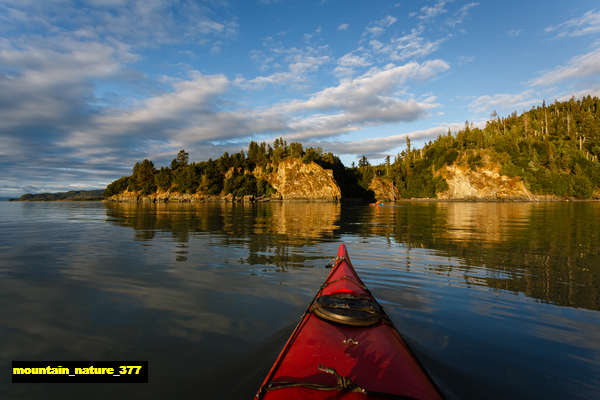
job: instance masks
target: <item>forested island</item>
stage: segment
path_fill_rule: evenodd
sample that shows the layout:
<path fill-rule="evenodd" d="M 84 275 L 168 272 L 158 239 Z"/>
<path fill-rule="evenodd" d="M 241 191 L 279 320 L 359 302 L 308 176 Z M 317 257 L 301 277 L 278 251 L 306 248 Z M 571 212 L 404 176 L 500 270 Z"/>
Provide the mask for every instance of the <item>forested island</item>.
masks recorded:
<path fill-rule="evenodd" d="M 483 129 L 476 128 L 467 121 L 463 129 L 452 135 L 450 131 L 418 149 L 412 148 L 408 137 L 405 150 L 395 156 L 393 160 L 388 156 L 382 164 L 372 166 L 364 155 L 357 164 L 347 168 L 335 154 L 312 147 L 305 148 L 299 143 L 276 139 L 272 144 L 251 142 L 247 150 L 232 154 L 224 153 L 220 158 L 190 163 L 187 151 L 181 150 L 171 164 L 157 169 L 151 161 L 146 159 L 135 164 L 132 174 L 118 179 L 107 186 L 103 197 L 113 200 L 188 201 L 212 199 L 313 199 L 334 200 L 355 198 L 367 200 L 393 200 L 417 198 L 442 199 L 582 199 L 600 198 L 600 98 L 587 96 L 549 105 L 543 104 L 519 115 L 515 113 L 502 118 L 494 113 Z"/>

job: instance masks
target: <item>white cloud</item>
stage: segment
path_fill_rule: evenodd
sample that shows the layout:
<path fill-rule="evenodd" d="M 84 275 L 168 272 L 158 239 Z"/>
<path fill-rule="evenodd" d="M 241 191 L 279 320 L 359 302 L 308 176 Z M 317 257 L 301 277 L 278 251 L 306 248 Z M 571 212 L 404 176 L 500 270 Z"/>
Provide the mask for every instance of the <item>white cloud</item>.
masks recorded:
<path fill-rule="evenodd" d="M 400 85 L 404 84 L 409 80 L 425 80 L 449 69 L 449 65 L 441 60 L 432 60 L 421 64 L 413 62 L 399 66 L 392 66 L 382 69 L 375 68 L 368 72 L 353 79 L 343 80 L 339 85 L 327 88 L 318 92 L 305 101 L 297 101 L 285 104 L 282 108 L 288 112 L 293 112 L 310 109 L 316 109 L 320 110 L 342 108 L 348 109 L 353 108 L 359 109 L 369 106 L 377 105 L 398 89 Z"/>
<path fill-rule="evenodd" d="M 261 76 L 248 80 L 243 80 L 239 81 L 239 86 L 246 88 L 258 88 L 268 84 L 273 84 L 282 85 L 294 83 L 303 82 L 306 80 L 309 73 L 317 71 L 322 64 L 326 63 L 330 60 L 329 56 L 318 56 L 300 53 L 289 56 L 287 59 L 289 62 L 287 71 L 273 73 L 269 75 Z"/>
<path fill-rule="evenodd" d="M 70 148 L 73 156 L 90 158 L 93 162 L 105 163 L 107 158 L 135 143 L 138 152 L 148 152 L 158 142 L 164 148 L 175 149 L 182 146 L 189 149 L 199 149 L 212 142 L 263 135 L 280 135 L 295 139 L 332 136 L 370 126 L 394 122 L 412 121 L 425 115 L 427 111 L 437 106 L 434 98 L 418 101 L 410 97 L 402 98 L 398 96 L 410 82 L 428 79 L 450 68 L 442 60 L 432 60 L 422 64 L 414 63 L 382 69 L 374 69 L 354 79 L 346 80 L 337 85 L 317 92 L 307 99 L 281 103 L 265 109 L 235 109 L 231 111 L 221 111 L 218 105 L 232 84 L 224 75 L 205 75 L 193 71 L 189 80 L 166 79 L 165 82 L 171 82 L 172 90 L 149 98 L 127 110 L 110 110 L 87 121 L 86 125 L 72 131 L 57 144 L 65 148 Z"/>
<path fill-rule="evenodd" d="M 523 92 L 514 94 L 505 94 L 487 95 L 479 96 L 469 104 L 469 108 L 474 111 L 480 113 L 490 113 L 495 110 L 502 112 L 503 110 L 505 112 L 509 110 L 524 109 L 540 101 L 533 90 L 527 90 Z"/>
<path fill-rule="evenodd" d="M 452 27 L 454 27 L 460 24 L 464 21 L 468 14 L 470 9 L 475 7 L 479 5 L 481 3 L 474 2 L 463 5 L 447 22 L 447 24 Z"/>
<path fill-rule="evenodd" d="M 433 60 L 420 64 L 415 62 L 399 66 L 391 66 L 381 69 L 376 68 L 356 78 L 343 80 L 340 84 L 317 92 L 304 101 L 298 100 L 274 106 L 271 111 L 287 115 L 301 115 L 293 118 L 289 124 L 290 130 L 287 136 L 295 139 L 322 136 L 330 136 L 360 129 L 366 126 L 395 122 L 412 121 L 422 117 L 431 109 L 437 106 L 432 98 L 420 102 L 410 98 L 406 99 L 399 98 L 396 94 L 410 82 L 429 79 L 450 68 L 443 60 Z M 316 110 L 316 114 L 306 116 L 305 113 Z"/>
<path fill-rule="evenodd" d="M 359 54 L 362 49 L 361 48 L 356 51 L 348 53 L 338 59 L 337 64 L 338 64 L 334 70 L 334 74 L 340 77 L 347 77 L 351 76 L 355 73 L 357 68 L 363 68 L 372 65 L 372 62 L 367 58 L 368 56 L 364 51 L 363 54 Z"/>
<path fill-rule="evenodd" d="M 447 11 L 444 7 L 450 1 L 446 0 L 438 0 L 434 5 L 430 6 L 423 6 L 420 10 L 420 14 L 417 15 L 417 18 L 421 20 L 426 20 L 434 18 L 447 12 Z"/>
<path fill-rule="evenodd" d="M 206 43 L 208 47 L 214 39 L 230 38 L 237 33 L 238 25 L 235 18 L 219 19 L 213 16 L 215 12 L 211 6 L 195 2 L 174 0 L 87 0 L 87 7 L 82 7 L 72 0 L 62 1 L 29 2 L 23 1 L 15 2 L 10 5 L 0 5 L 0 22 L 7 26 L 12 26 L 19 31 L 27 31 L 33 26 L 42 26 L 50 33 L 69 32 L 73 35 L 84 35 L 89 39 L 107 42 L 114 40 L 131 45 L 152 46 L 159 44 L 188 42 L 196 44 Z M 3 12 L 9 13 L 11 17 L 6 19 Z"/>
<path fill-rule="evenodd" d="M 174 82 L 172 92 L 147 99 L 128 112 L 117 111 L 97 118 L 93 121 L 94 129 L 74 132 L 61 144 L 82 151 L 86 149 L 99 158 L 103 153 L 98 148 L 114 146 L 126 138 L 141 143 L 145 140 L 157 140 L 189 148 L 211 141 L 258 135 L 280 134 L 287 138 L 302 139 L 321 136 L 331 136 L 377 124 L 415 120 L 435 106 L 434 99 L 427 99 L 420 102 L 410 98 L 402 99 L 394 94 L 410 81 L 428 79 L 447 69 L 448 65 L 439 59 L 420 64 L 412 63 L 400 66 L 391 66 L 386 69 L 374 69 L 361 76 L 315 93 L 306 100 L 298 100 L 279 104 L 263 110 L 255 109 L 221 112 L 215 106 L 231 83 L 222 75 L 205 76 L 196 72 L 190 80 Z"/>
<path fill-rule="evenodd" d="M 567 93 L 560 94 L 555 98 L 559 101 L 566 101 L 572 98 L 572 97 L 577 98 L 581 98 L 585 96 L 593 96 L 600 97 L 600 84 L 595 84 L 584 89 L 576 90 L 567 92 Z"/>
<path fill-rule="evenodd" d="M 417 139 L 432 139 L 440 135 L 445 135 L 449 129 L 454 132 L 460 129 L 464 128 L 464 122 L 462 123 L 450 123 L 423 130 L 418 130 L 390 136 L 370 138 L 350 141 L 317 141 L 309 142 L 308 145 L 321 147 L 326 151 L 331 151 L 336 154 L 355 155 L 364 155 L 375 158 L 382 158 L 388 155 L 393 155 L 399 147 L 404 147 L 406 142 L 406 138 Z"/>
<path fill-rule="evenodd" d="M 385 55 L 391 60 L 396 61 L 403 61 L 412 58 L 423 57 L 437 50 L 439 46 L 445 39 L 439 39 L 435 41 L 430 41 L 423 38 L 421 29 L 413 29 L 411 33 L 395 38 L 391 38 L 389 42 L 385 44 L 379 41 L 374 39 L 369 42 L 373 52 Z"/>
<path fill-rule="evenodd" d="M 379 20 L 377 20 L 367 26 L 363 35 L 368 35 L 372 37 L 378 36 L 384 32 L 388 28 L 397 22 L 397 18 L 389 15 Z"/>
<path fill-rule="evenodd" d="M 572 18 L 556 26 L 550 26 L 545 29 L 545 32 L 557 32 L 556 37 L 574 37 L 588 35 L 598 33 L 600 32 L 600 12 L 594 10 L 590 10 L 580 17 Z"/>
<path fill-rule="evenodd" d="M 34 160 L 37 170 L 60 172 L 65 182 L 75 179 L 85 185 L 102 184 L 129 171 L 134 160 L 146 157 L 153 158 L 159 165 L 183 146 L 195 155 L 211 156 L 230 145 L 240 149 L 244 140 L 254 137 L 268 138 L 277 135 L 304 140 L 315 137 L 328 138 L 369 126 L 410 121 L 424 117 L 437 106 L 434 98 L 415 98 L 409 91 L 413 83 L 433 78 L 450 67 L 442 60 L 369 68 L 383 62 L 373 59 L 374 52 L 367 45 L 334 60 L 327 45 L 306 44 L 299 48 L 280 45 L 278 35 L 252 56 L 264 62 L 262 75 L 249 80 L 239 76 L 232 80 L 222 74 L 205 75 L 189 66 L 177 67 L 171 76 L 153 80 L 130 69 L 145 47 L 181 42 L 202 43 L 207 51 L 226 51 L 226 39 L 238 31 L 236 19 L 217 18 L 206 3 L 183 1 L 184 7 L 170 14 L 171 0 L 141 1 L 89 0 L 88 9 L 75 8 L 70 0 L 64 0 L 59 14 L 55 2 L 13 2 L 14 6 L 0 5 L 0 26 L 14 16 L 4 27 L 11 34 L 0 40 L 0 148 L 3 166 L 10 162 L 14 171 L 21 170 Z M 348 77 L 322 90 L 312 90 L 312 95 L 291 98 L 271 106 L 243 108 L 230 97 L 232 91 L 269 84 L 303 83 L 303 92 L 307 92 L 309 77 L 329 63 L 341 68 L 354 69 L 362 74 L 353 78 Z M 396 39 L 383 43 L 377 54 L 386 62 L 427 54 L 436 46 L 413 36 L 414 45 L 408 45 L 408 40 Z M 370 25 L 385 30 L 396 23 L 396 17 L 388 16 Z M 12 174 L 5 171 L 0 176 L 0 190 L 4 190 L 3 175 Z M 32 25 L 44 33 L 25 31 Z M 310 39 L 320 40 L 318 27 Z M 183 78 L 178 71 L 187 71 Z M 130 96 L 132 88 L 137 97 Z"/>
<path fill-rule="evenodd" d="M 328 114 L 317 114 L 291 121 L 289 125 L 291 131 L 284 136 L 293 139 L 303 139 L 315 137 L 330 136 L 357 130 L 370 126 L 396 122 L 404 122 L 413 121 L 425 115 L 429 109 L 434 108 L 437 104 L 421 102 L 412 99 L 404 100 L 393 98 L 381 98 L 362 108 L 355 107 L 344 109 L 340 112 Z"/>
<path fill-rule="evenodd" d="M 508 36 L 512 37 L 516 37 L 520 36 L 520 35 L 522 31 L 521 29 L 512 29 L 508 31 L 507 32 Z"/>
<path fill-rule="evenodd" d="M 117 78 L 119 74 L 124 74 L 123 60 L 132 60 L 136 57 L 128 52 L 95 42 L 77 41 L 65 38 L 57 43 L 44 41 L 40 43 L 16 46 L 7 41 L 0 44 L 0 64 L 15 72 L 0 75 L 0 133 L 18 132 L 22 135 L 41 135 L 37 130 L 48 124 L 45 135 L 57 134 L 77 122 L 81 118 L 80 113 L 88 113 L 91 108 L 90 102 L 94 100 L 93 87 L 89 80 L 96 79 Z"/>
<path fill-rule="evenodd" d="M 210 33 L 222 33 L 225 29 L 225 25 L 221 23 L 216 22 L 206 18 L 204 18 L 196 23 L 196 28 L 198 32 L 205 34 Z"/>
<path fill-rule="evenodd" d="M 371 63 L 361 56 L 355 55 L 351 53 L 348 53 L 338 59 L 338 64 L 342 66 L 351 67 L 360 67 L 369 66 Z"/>
<path fill-rule="evenodd" d="M 306 82 L 310 74 L 319 70 L 321 66 L 330 62 L 329 49 L 328 45 L 314 45 L 308 43 L 303 47 L 286 47 L 279 37 L 274 37 L 270 36 L 262 40 L 263 50 L 251 50 L 250 57 L 259 64 L 261 70 L 272 72 L 250 79 L 240 79 L 236 82 L 239 86 L 247 89 L 260 88 L 270 84 L 280 85 L 295 84 Z M 320 27 L 315 32 L 320 32 Z"/>
<path fill-rule="evenodd" d="M 103 7 L 107 7 L 124 6 L 130 0 L 86 0 L 85 3 L 92 6 Z"/>
<path fill-rule="evenodd" d="M 349 28 L 349 24 L 345 23 L 344 24 L 340 24 L 337 29 L 341 31 L 344 31 L 348 29 Z"/>
<path fill-rule="evenodd" d="M 90 121 L 91 127 L 87 129 L 83 128 L 70 133 L 59 145 L 74 148 L 81 147 L 107 145 L 111 137 L 120 140 L 128 135 L 135 140 L 156 138 L 165 139 L 164 133 L 211 116 L 216 113 L 213 106 L 215 98 L 223 94 L 229 86 L 229 82 L 224 75 L 205 75 L 194 71 L 190 80 L 173 81 L 173 91 L 146 99 L 132 109 L 127 111 L 117 110 L 99 115 Z"/>
<path fill-rule="evenodd" d="M 591 77 L 598 78 L 600 75 L 600 47 L 590 52 L 574 57 L 565 65 L 556 67 L 548 71 L 544 72 L 539 76 L 529 82 L 530 85 L 535 86 L 547 86 L 568 80 L 578 79 Z"/>

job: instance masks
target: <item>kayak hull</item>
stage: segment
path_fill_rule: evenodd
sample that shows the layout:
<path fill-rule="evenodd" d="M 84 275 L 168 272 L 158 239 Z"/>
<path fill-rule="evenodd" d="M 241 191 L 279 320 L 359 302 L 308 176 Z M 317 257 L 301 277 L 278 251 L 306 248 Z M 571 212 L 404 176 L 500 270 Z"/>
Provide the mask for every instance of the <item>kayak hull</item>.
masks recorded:
<path fill-rule="evenodd" d="M 443 398 L 437 389 L 387 317 L 370 326 L 354 326 L 332 322 L 319 317 L 313 310 L 315 301 L 321 296 L 345 294 L 356 296 L 369 297 L 377 303 L 353 269 L 345 246 L 341 244 L 338 253 L 337 261 L 327 279 L 289 339 L 255 397 L 257 399 L 348 399 L 393 398 L 438 399 Z M 340 388 L 338 376 L 358 389 Z M 331 373 L 323 370 L 334 370 L 337 376 Z"/>

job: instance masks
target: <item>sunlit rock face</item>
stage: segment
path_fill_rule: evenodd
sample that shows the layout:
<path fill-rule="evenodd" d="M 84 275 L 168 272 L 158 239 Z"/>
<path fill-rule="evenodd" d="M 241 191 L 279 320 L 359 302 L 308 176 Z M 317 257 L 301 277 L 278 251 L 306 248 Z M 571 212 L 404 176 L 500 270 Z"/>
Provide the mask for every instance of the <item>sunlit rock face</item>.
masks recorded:
<path fill-rule="evenodd" d="M 445 179 L 449 187 L 447 191 L 436 194 L 438 199 L 451 199 L 496 200 L 500 199 L 511 200 L 535 200 L 534 196 L 527 190 L 521 178 L 515 177 L 510 177 L 500 174 L 498 169 L 490 166 L 473 170 L 465 166 L 456 165 L 446 166 L 439 171 L 440 175 Z"/>
<path fill-rule="evenodd" d="M 379 177 L 375 176 L 371 181 L 369 185 L 369 189 L 373 191 L 376 201 L 395 201 L 400 199 L 401 197 L 400 193 L 391 180 L 383 179 Z"/>
<path fill-rule="evenodd" d="M 341 190 L 334 179 L 332 170 L 326 170 L 314 162 L 304 163 L 297 159 L 286 159 L 279 163 L 276 170 L 268 178 L 269 183 L 278 191 L 275 197 L 285 200 L 319 200 L 336 201 L 340 199 L 341 195 Z"/>

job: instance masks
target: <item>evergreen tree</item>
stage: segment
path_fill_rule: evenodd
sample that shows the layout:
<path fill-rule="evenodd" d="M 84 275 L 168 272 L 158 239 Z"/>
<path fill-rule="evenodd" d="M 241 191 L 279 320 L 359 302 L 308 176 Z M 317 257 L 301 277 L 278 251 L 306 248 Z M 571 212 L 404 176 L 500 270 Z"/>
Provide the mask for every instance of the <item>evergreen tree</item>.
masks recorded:
<path fill-rule="evenodd" d="M 179 168 L 184 167 L 188 165 L 189 158 L 189 154 L 183 149 L 181 149 L 178 153 L 175 159 L 172 160 L 171 165 L 171 170 L 175 170 Z"/>

